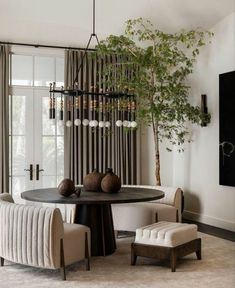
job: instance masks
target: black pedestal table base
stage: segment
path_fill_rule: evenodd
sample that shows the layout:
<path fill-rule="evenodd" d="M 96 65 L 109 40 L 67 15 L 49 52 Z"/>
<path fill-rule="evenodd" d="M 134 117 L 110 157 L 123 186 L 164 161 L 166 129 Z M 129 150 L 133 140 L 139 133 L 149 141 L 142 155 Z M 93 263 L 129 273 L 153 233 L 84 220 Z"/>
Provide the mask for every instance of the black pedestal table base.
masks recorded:
<path fill-rule="evenodd" d="M 101 205 L 93 204 L 77 204 L 76 207 L 75 223 L 82 224 L 88 226 L 91 230 L 91 256 L 105 256 L 111 254 L 115 251 L 116 247 L 115 235 L 114 234 L 113 222 L 111 206 L 110 204 L 99 204 Z"/>

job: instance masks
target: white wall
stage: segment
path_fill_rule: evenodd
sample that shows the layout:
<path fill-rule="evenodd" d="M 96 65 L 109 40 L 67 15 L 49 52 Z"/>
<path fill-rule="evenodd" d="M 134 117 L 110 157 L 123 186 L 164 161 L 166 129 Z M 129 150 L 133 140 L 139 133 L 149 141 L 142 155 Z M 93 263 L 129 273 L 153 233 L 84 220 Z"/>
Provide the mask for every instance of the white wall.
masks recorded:
<path fill-rule="evenodd" d="M 208 107 L 212 117 L 211 123 L 206 127 L 192 126 L 194 142 L 189 145 L 186 152 L 182 154 L 175 152 L 170 156 L 165 153 L 161 155 L 162 168 L 161 172 L 163 185 L 169 185 L 178 186 L 183 188 L 185 195 L 185 217 L 194 220 L 211 225 L 230 230 L 235 231 L 235 188 L 223 186 L 219 185 L 219 80 L 218 75 L 230 71 L 235 70 L 235 13 L 232 13 L 214 26 L 211 30 L 215 33 L 211 44 L 204 47 L 200 54 L 193 75 L 189 78 L 189 83 L 192 88 L 191 93 L 194 104 L 200 105 L 200 94 L 207 94 L 208 100 Z M 152 134 L 148 132 L 142 140 L 142 179 L 142 183 L 154 184 L 154 163 L 153 142 L 149 140 Z M 143 148 L 148 144 L 149 149 Z"/>
<path fill-rule="evenodd" d="M 189 147 L 189 151 L 181 162 L 182 167 L 186 173 L 179 178 L 177 174 L 178 168 L 176 163 L 177 157 L 174 160 L 174 167 L 177 167 L 177 171 L 175 171 L 173 179 L 174 183 L 180 181 L 185 188 L 186 211 L 185 215 L 186 217 L 223 228 L 235 231 L 235 188 L 223 186 L 219 185 L 219 80 L 218 75 L 230 71 L 235 70 L 235 13 L 232 13 L 211 29 L 216 34 L 212 40 L 212 44 L 207 46 L 202 52 L 195 68 L 195 73 L 191 76 L 189 81 L 192 88 L 192 94 L 198 98 L 200 94 L 207 94 L 208 98 L 208 107 L 212 117 L 211 123 L 206 128 L 193 127 L 196 139 L 194 143 Z"/>

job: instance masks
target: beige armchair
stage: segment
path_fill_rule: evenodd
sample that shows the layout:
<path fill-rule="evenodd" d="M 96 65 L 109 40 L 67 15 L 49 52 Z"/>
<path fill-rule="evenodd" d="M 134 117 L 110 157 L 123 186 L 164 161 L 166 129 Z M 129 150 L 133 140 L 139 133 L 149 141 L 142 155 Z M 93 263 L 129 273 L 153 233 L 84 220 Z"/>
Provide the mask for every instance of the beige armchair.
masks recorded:
<path fill-rule="evenodd" d="M 4 259 L 17 263 L 32 266 L 53 269 L 60 269 L 61 273 L 62 279 L 66 281 L 65 266 L 84 259 L 86 264 L 86 270 L 90 269 L 89 261 L 90 249 L 90 229 L 84 225 L 63 223 L 61 213 L 58 208 L 40 207 L 27 205 L 15 204 L 10 194 L 4 193 L 0 195 L 0 266 L 4 266 Z"/>
<path fill-rule="evenodd" d="M 163 191 L 165 194 L 164 198 L 157 200 L 147 202 L 143 202 L 123 204 L 113 204 L 112 208 L 114 227 L 115 231 L 130 231 L 135 232 L 137 228 L 149 225 L 159 221 L 180 222 L 182 221 L 183 201 L 183 193 L 181 189 L 177 188 L 161 186 L 151 186 L 141 185 L 133 186 L 130 187 L 146 188 L 151 189 L 157 189 Z M 128 185 L 123 185 L 123 187 L 128 187 Z"/>

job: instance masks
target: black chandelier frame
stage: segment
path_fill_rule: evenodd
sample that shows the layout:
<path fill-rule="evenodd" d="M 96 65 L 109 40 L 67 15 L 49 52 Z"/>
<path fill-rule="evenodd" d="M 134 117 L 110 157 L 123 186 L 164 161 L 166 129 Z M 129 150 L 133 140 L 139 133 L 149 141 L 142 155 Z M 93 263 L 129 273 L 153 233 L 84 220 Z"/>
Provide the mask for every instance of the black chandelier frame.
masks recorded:
<path fill-rule="evenodd" d="M 56 104 L 56 94 L 60 94 L 61 99 L 60 104 L 60 120 L 64 121 L 63 120 L 63 110 L 65 102 L 65 97 L 69 100 L 66 101 L 68 115 L 67 120 L 66 126 L 71 127 L 71 109 L 73 105 L 77 111 L 77 116 L 79 115 L 78 102 L 78 98 L 82 96 L 91 95 L 93 99 L 97 96 L 105 97 L 109 101 L 107 102 L 112 102 L 112 99 L 119 99 L 123 98 L 129 99 L 128 103 L 125 109 L 121 109 L 120 101 L 117 102 L 117 108 L 119 112 L 125 110 L 123 114 L 128 116 L 124 116 L 124 121 L 119 120 L 115 123 L 119 128 L 120 126 L 136 128 L 137 124 L 135 120 L 136 103 L 134 94 L 129 94 L 127 89 L 125 92 L 121 91 L 104 91 L 98 87 L 92 87 L 92 91 L 82 90 L 78 88 L 78 81 L 79 73 L 83 66 L 85 58 L 90 50 L 89 47 L 93 37 L 99 45 L 99 40 L 97 35 L 95 31 L 95 0 L 93 0 L 93 30 L 91 34 L 86 47 L 79 66 L 76 73 L 76 76 L 73 82 L 73 89 L 64 89 L 63 85 L 60 89 L 56 89 L 56 83 L 50 83 L 50 88 L 49 119 L 55 119 L 56 109 L 55 110 Z M 97 100 L 92 99 L 90 105 L 91 111 L 100 110 L 97 104 Z M 101 110 L 102 113 L 110 109 L 102 105 Z M 78 124 L 74 124 L 78 127 L 81 123 L 80 119 L 77 119 L 76 120 Z M 105 126 L 99 126 L 102 127 L 109 127 L 110 124 Z M 134 123 L 131 127 L 131 122 Z M 63 100 L 63 96 L 65 96 L 64 101 Z M 71 104 L 71 98 L 73 99 Z M 89 123 L 88 119 L 84 119 L 88 121 Z M 87 126 L 88 124 L 84 125 L 82 125 Z M 124 124 L 120 123 L 123 122 Z M 94 121 L 97 122 L 97 120 Z"/>

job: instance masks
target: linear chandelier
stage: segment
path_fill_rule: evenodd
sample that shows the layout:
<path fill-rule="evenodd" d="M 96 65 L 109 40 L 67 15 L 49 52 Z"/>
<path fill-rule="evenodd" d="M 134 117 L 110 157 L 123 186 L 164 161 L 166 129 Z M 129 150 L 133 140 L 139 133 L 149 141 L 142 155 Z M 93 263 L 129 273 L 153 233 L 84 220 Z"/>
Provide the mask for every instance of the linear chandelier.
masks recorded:
<path fill-rule="evenodd" d="M 77 70 L 72 89 L 65 89 L 62 86 L 60 90 L 56 89 L 56 83 L 50 83 L 49 118 L 55 121 L 56 117 L 56 98 L 59 93 L 60 98 L 59 105 L 59 124 L 64 126 L 64 108 L 67 108 L 67 120 L 65 124 L 68 127 L 72 127 L 73 123 L 76 126 L 89 126 L 95 128 L 97 127 L 102 128 L 110 128 L 112 119 L 113 111 L 116 111 L 118 118 L 115 123 L 117 127 L 136 128 L 138 123 L 135 120 L 136 103 L 134 95 L 128 93 L 128 90 L 124 91 L 113 91 L 100 89 L 96 86 L 90 87 L 90 90 L 80 90 L 78 83 L 79 73 L 83 66 L 92 38 L 94 38 L 99 45 L 99 41 L 95 29 L 95 0 L 93 0 L 93 30 L 90 36 L 79 66 Z"/>

